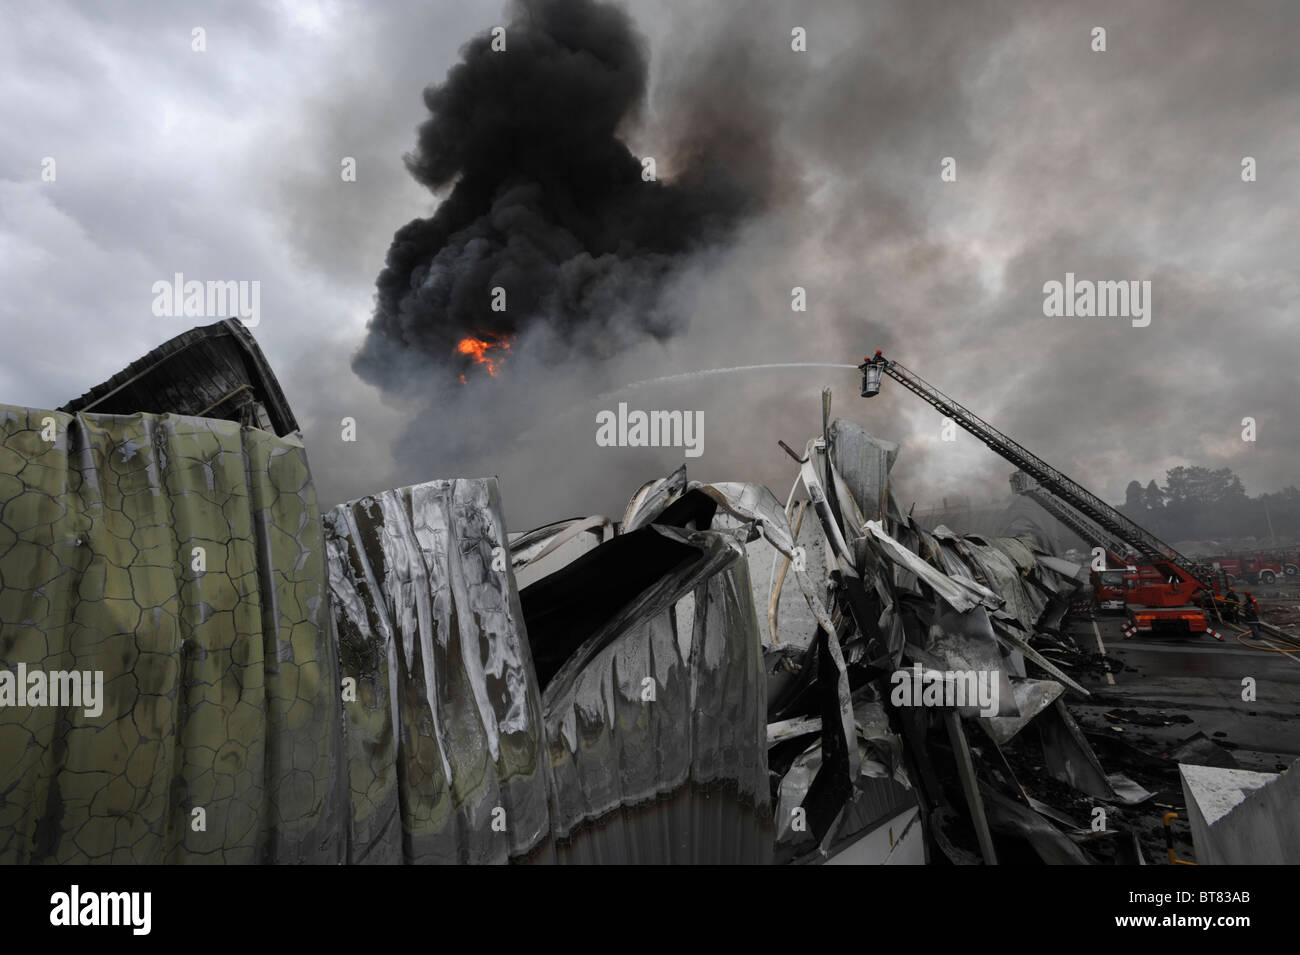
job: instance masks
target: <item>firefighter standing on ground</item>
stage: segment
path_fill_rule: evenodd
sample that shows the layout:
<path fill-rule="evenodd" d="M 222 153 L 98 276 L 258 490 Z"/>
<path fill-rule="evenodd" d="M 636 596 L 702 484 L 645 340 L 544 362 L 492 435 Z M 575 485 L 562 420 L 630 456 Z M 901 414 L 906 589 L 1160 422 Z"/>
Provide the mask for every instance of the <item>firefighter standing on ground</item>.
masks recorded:
<path fill-rule="evenodd" d="M 1259 609 L 1257 601 L 1248 590 L 1245 594 L 1245 598 L 1243 609 L 1243 620 L 1249 624 L 1253 638 L 1258 639 L 1261 637 L 1259 614 Z"/>
<path fill-rule="evenodd" d="M 1240 600 L 1235 589 L 1229 588 L 1227 595 L 1223 599 L 1224 604 L 1223 613 L 1224 619 L 1229 622 L 1236 622 Z"/>

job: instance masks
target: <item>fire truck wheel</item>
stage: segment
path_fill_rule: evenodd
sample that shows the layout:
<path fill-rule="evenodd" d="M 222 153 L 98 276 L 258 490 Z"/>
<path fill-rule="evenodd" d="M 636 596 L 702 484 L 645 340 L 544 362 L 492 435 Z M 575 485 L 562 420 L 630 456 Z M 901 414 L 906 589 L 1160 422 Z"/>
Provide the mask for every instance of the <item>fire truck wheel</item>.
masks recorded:
<path fill-rule="evenodd" d="M 1300 568 L 1293 564 L 1286 564 L 1284 568 L 1286 576 L 1291 577 L 1295 577 L 1300 572 Z"/>
<path fill-rule="evenodd" d="M 1274 572 L 1270 570 L 1266 570 L 1260 573 L 1260 578 L 1263 583 L 1271 585 L 1275 582 L 1276 576 Z"/>

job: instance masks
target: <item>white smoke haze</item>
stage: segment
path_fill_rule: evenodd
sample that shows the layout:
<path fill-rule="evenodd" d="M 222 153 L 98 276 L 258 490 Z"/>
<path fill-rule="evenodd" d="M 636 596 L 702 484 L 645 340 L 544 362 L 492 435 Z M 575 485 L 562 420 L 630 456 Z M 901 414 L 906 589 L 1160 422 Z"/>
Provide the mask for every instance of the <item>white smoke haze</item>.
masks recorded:
<path fill-rule="evenodd" d="M 645 100 L 617 130 L 633 156 L 655 155 L 663 184 L 709 158 L 762 201 L 687 254 L 651 290 L 630 289 L 623 306 L 649 300 L 672 334 L 645 335 L 643 316 L 602 312 L 599 341 L 575 343 L 543 322 L 519 329 L 498 377 L 449 375 L 444 363 L 395 360 L 360 378 L 351 365 L 375 308 L 375 281 L 395 231 L 440 204 L 402 165 L 427 117 L 422 89 L 443 81 L 466 41 L 510 17 L 497 2 L 467 4 L 336 3 L 269 12 L 238 3 L 220 11 L 141 3 L 120 20 L 58 3 L 30 7 L 0 39 L 0 282 L 5 329 L 42 327 L 42 335 L 16 337 L 0 367 L 0 400 L 57 406 L 184 328 L 149 316 L 149 283 L 172 275 L 261 280 L 263 321 L 256 332 L 304 428 L 322 504 L 432 477 L 499 474 L 511 529 L 590 512 L 617 513 L 638 484 L 682 464 L 682 449 L 597 448 L 594 414 L 625 399 L 632 408 L 703 411 L 704 456 L 686 462 L 694 478 L 759 480 L 783 495 L 794 475 L 777 439 L 798 447 L 820 427 L 820 388 L 834 387 L 835 410 L 904 445 L 895 474 L 904 506 L 961 494 L 977 502 L 1004 497 L 1010 467 L 965 434 L 943 443 L 937 414 L 891 383 L 865 402 L 853 370 L 790 369 L 679 380 L 600 398 L 627 383 L 706 368 L 784 362 L 855 363 L 879 347 L 1109 500 L 1181 463 L 1234 468 L 1252 494 L 1295 483 L 1296 244 L 1300 171 L 1300 9 L 1288 3 L 1097 3 L 1084 8 L 1029 3 L 629 2 L 649 70 Z M 1042 284 L 1070 272 L 1091 280 L 1150 279 L 1155 307 L 1151 327 L 1134 330 L 1127 320 L 1044 318 Z M 38 107 L 30 83 L 59 75 L 68 93 Z M 188 52 L 189 28 L 202 21 L 210 33 L 206 61 Z M 59 188 L 39 182 L 39 159 L 60 156 Z M 1259 442 L 1240 442 L 1240 420 L 1257 418 Z M 1242 156 L 1258 160 L 1258 182 L 1241 182 Z M 358 159 L 357 182 L 339 180 L 342 157 Z M 793 26 L 807 29 L 808 53 L 789 49 Z M 357 418 L 357 442 L 341 442 L 339 420 Z M 1091 52 L 1091 28 L 1107 28 L 1108 51 Z M 807 289 L 808 312 L 791 312 L 792 287 Z M 940 181 L 941 159 L 956 159 L 957 182 Z"/>

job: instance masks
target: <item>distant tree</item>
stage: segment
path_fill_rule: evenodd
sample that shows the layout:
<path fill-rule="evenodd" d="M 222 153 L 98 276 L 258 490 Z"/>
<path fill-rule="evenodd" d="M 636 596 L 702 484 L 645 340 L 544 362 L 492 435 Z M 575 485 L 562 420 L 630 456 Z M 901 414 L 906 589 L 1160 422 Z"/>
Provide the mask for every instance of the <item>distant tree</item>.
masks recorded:
<path fill-rule="evenodd" d="M 1281 544 L 1300 543 L 1300 489 L 1293 485 L 1276 492 L 1250 497 L 1239 477 L 1228 468 L 1212 469 L 1198 466 L 1179 467 L 1166 471 L 1166 486 L 1162 488 L 1153 480 L 1143 487 L 1140 481 L 1130 481 L 1126 488 L 1125 501 L 1120 510 L 1157 535 L 1171 542 L 1194 539 L 1255 537 L 1263 540 L 1274 536 Z"/>
<path fill-rule="evenodd" d="M 1159 487 L 1153 478 L 1148 484 L 1145 490 L 1141 492 L 1144 507 L 1148 510 L 1162 510 L 1165 505 L 1165 492 Z"/>
<path fill-rule="evenodd" d="M 1138 480 L 1131 480 L 1127 486 L 1126 491 L 1126 497 L 1123 510 L 1128 513 L 1137 513 L 1145 508 L 1142 485 Z"/>
<path fill-rule="evenodd" d="M 1185 467 L 1179 466 L 1167 471 L 1164 495 L 1170 504 L 1217 505 L 1232 499 L 1245 498 L 1245 489 L 1239 478 L 1228 468 L 1213 470 L 1198 466 Z"/>
<path fill-rule="evenodd" d="M 1179 467 L 1167 471 L 1164 491 L 1166 522 L 1175 536 L 1196 537 L 1235 537 L 1256 535 L 1257 513 L 1262 514 L 1262 507 L 1249 500 L 1239 477 L 1226 467 L 1215 470 L 1199 466 Z"/>

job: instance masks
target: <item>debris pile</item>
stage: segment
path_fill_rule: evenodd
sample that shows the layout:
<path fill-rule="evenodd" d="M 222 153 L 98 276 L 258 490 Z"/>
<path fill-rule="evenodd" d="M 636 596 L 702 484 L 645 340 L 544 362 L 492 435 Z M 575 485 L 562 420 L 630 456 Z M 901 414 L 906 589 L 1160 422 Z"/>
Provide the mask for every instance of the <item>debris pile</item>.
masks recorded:
<path fill-rule="evenodd" d="M 495 480 L 438 481 L 351 502 L 326 515 L 331 600 L 343 678 L 356 680 L 357 699 L 344 703 L 353 813 L 348 862 L 768 862 L 773 852 L 764 755 L 765 684 L 742 547 L 729 535 L 645 521 L 518 592 L 511 566 Z"/>
<path fill-rule="evenodd" d="M 1149 817 L 1131 811 L 1172 787 L 1172 769 L 1185 760 L 1232 768 L 1231 754 L 1201 735 L 1162 756 L 1081 727 L 1068 704 L 1089 701 L 1082 675 L 1113 672 L 1114 659 L 1077 646 L 1061 625 L 1087 581 L 1082 567 L 1052 555 L 1036 536 L 957 535 L 941 525 L 928 530 L 898 508 L 889 480 L 899 447 L 831 414 L 825 392 L 822 428 L 794 458 L 795 481 L 784 503 L 760 484 L 691 481 L 684 467 L 635 491 L 619 520 L 596 514 L 509 536 L 495 479 L 435 480 L 362 498 L 319 514 L 302 444 L 272 374 L 244 329 L 223 323 L 183 335 L 80 400 L 75 414 L 0 405 L 0 673 L 65 674 L 103 674 L 101 710 L 71 700 L 8 701 L 0 690 L 0 862 L 586 863 L 613 862 L 1138 863 L 1150 855 Z M 177 376 L 169 365 L 198 350 L 252 358 L 211 363 L 211 376 Z M 1114 725 L 1146 725 L 1154 716 L 1115 706 L 1103 714 Z M 1142 783 L 1103 767 L 1112 758 L 1141 770 Z"/>

